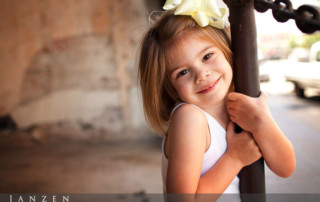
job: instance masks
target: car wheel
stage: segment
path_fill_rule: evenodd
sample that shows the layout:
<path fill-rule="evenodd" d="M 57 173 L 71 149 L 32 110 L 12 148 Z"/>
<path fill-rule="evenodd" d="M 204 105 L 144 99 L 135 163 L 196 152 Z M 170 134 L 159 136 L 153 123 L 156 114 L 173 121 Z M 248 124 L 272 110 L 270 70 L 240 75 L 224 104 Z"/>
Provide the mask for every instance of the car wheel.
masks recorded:
<path fill-rule="evenodd" d="M 298 96 L 296 97 L 305 98 L 305 89 L 301 88 L 296 82 L 295 85 L 295 94 Z"/>

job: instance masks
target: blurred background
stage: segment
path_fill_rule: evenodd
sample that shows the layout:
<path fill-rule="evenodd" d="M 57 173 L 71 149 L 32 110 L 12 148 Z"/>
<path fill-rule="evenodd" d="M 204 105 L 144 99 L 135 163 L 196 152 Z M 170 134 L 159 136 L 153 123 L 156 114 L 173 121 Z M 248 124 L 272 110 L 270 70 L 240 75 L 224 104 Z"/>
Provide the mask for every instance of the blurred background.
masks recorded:
<path fill-rule="evenodd" d="M 18 1 L 0 0 L 0 172 L 0 193 L 162 193 L 161 169 L 161 137 L 149 130 L 144 118 L 137 78 L 137 57 L 140 41 L 149 24 L 150 13 L 155 10 L 160 10 L 165 0 L 120 0 L 116 1 L 104 0 L 36 0 Z M 294 145 L 297 159 L 297 168 L 292 177 L 285 179 L 277 177 L 266 168 L 266 185 L 268 193 L 320 193 L 320 164 L 317 160 L 320 155 L 318 147 L 320 140 L 320 89 L 320 33 L 305 35 L 299 31 L 293 20 L 283 23 L 277 23 L 270 10 L 265 13 L 256 13 L 261 90 L 268 93 L 270 109 L 276 121 Z M 320 0 L 291 1 L 295 9 L 304 3 L 320 7 Z"/>

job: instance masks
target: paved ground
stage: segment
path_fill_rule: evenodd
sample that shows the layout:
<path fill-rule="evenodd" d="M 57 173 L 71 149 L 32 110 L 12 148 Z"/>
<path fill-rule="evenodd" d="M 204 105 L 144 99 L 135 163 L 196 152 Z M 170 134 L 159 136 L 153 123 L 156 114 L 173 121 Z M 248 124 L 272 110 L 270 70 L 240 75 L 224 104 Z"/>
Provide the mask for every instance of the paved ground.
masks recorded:
<path fill-rule="evenodd" d="M 24 147 L 0 147 L 0 193 L 118 193 L 158 193 L 162 191 L 162 185 L 160 172 L 161 140 L 154 135 L 150 135 L 151 139 L 138 142 L 129 142 L 118 144 L 57 141 L 53 144 L 43 143 L 37 143 Z M 277 177 L 266 168 L 266 185 L 268 193 L 320 193 L 320 164 L 319 160 L 320 152 L 320 123 L 320 97 L 314 97 L 307 99 L 298 99 L 292 93 L 274 92 L 268 90 L 268 84 L 263 84 L 261 89 L 268 92 L 270 107 L 275 119 L 293 144 L 295 149 L 297 162 L 296 170 L 291 178 L 285 179 Z"/>
<path fill-rule="evenodd" d="M 287 179 L 280 178 L 274 175 L 270 170 L 266 169 L 266 186 L 268 192 L 277 193 L 320 193 L 320 165 L 319 161 L 320 151 L 319 145 L 320 141 L 320 96 L 302 100 L 297 98 L 293 95 L 279 95 L 270 97 L 270 107 L 275 120 L 276 120 L 280 127 L 292 143 L 294 147 L 297 164 L 296 169 L 292 176 Z"/>
<path fill-rule="evenodd" d="M 40 145 L 35 147 L 19 148 L 2 148 L 0 152 L 0 193 L 139 193 L 143 192 L 148 193 L 158 193 L 161 191 L 160 158 L 160 139 L 157 138 L 137 143 L 131 142 L 119 144 L 97 143 L 90 144 L 83 142 L 56 142 L 50 145 Z"/>

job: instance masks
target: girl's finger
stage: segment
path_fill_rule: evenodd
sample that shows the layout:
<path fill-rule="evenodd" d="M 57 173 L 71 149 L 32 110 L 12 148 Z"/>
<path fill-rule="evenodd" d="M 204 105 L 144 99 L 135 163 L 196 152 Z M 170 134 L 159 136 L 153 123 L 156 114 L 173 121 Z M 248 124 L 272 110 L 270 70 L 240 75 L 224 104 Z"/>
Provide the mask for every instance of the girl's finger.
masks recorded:
<path fill-rule="evenodd" d="M 236 103 L 235 101 L 228 101 L 227 104 L 227 106 L 232 108 L 235 107 Z"/>
<path fill-rule="evenodd" d="M 230 119 L 232 122 L 236 122 L 236 117 L 232 115 L 230 115 Z"/>
<path fill-rule="evenodd" d="M 236 110 L 232 108 L 228 108 L 227 111 L 228 109 L 229 115 L 234 116 L 237 114 L 237 110 Z"/>
<path fill-rule="evenodd" d="M 236 101 L 237 99 L 237 93 L 233 92 L 232 92 L 228 94 L 228 100 L 231 101 Z"/>

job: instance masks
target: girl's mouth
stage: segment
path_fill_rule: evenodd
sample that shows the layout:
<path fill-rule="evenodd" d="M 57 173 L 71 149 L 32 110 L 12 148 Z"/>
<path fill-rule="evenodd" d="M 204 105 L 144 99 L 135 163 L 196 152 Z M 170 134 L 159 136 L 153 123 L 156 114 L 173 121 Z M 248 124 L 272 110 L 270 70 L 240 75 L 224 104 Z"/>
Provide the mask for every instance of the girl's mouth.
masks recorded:
<path fill-rule="evenodd" d="M 221 77 L 219 77 L 214 83 L 207 86 L 202 90 L 198 92 L 198 93 L 202 94 L 210 92 L 214 89 L 215 89 L 216 86 L 220 80 Z"/>

